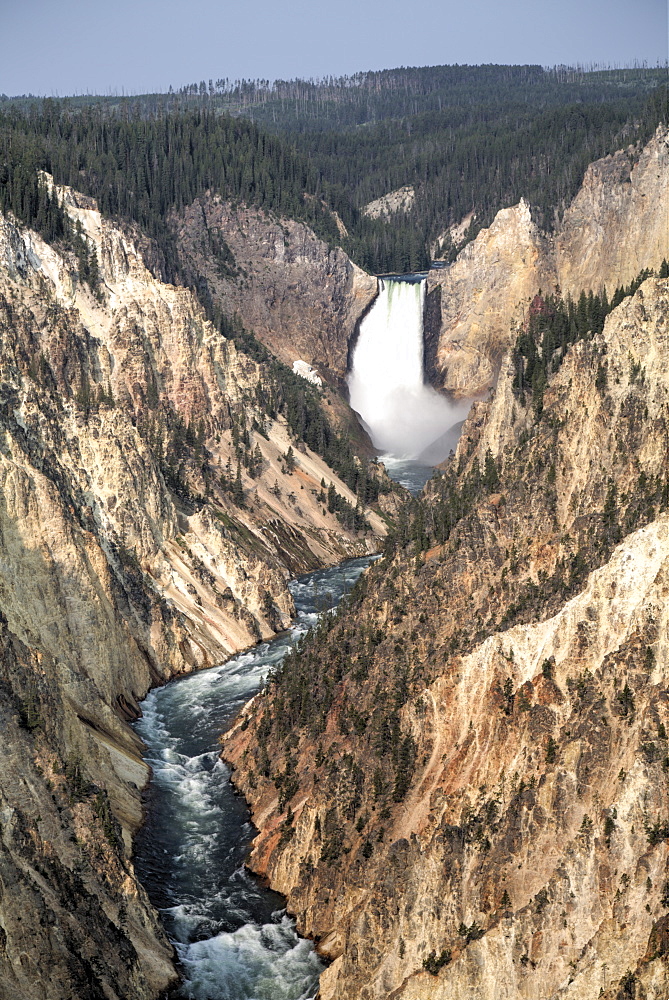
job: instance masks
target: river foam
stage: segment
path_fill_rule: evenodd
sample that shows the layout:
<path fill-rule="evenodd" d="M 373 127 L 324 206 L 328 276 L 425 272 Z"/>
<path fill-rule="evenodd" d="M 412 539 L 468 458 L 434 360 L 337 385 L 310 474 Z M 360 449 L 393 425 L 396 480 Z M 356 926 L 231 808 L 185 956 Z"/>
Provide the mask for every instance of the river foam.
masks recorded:
<path fill-rule="evenodd" d="M 135 869 L 159 911 L 179 958 L 183 981 L 169 996 L 183 1000 L 306 1000 L 316 994 L 322 964 L 310 942 L 297 936 L 294 921 L 285 915 L 283 898 L 267 889 L 244 867 L 254 832 L 245 802 L 231 787 L 229 770 L 220 757 L 218 738 L 233 721 L 242 705 L 259 689 L 270 668 L 280 662 L 298 638 L 325 612 L 336 606 L 371 560 L 362 558 L 328 570 L 317 571 L 290 583 L 298 615 L 290 632 L 217 666 L 175 681 L 150 693 L 142 704 L 143 717 L 134 726 L 147 745 L 146 759 L 154 774 L 149 788 L 147 821 L 136 841 Z"/>

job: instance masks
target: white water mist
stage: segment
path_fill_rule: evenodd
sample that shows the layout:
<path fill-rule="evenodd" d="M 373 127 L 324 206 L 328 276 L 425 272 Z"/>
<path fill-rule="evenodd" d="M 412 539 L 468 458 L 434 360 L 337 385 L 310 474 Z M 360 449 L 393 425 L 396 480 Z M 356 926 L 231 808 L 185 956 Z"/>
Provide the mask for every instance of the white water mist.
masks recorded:
<path fill-rule="evenodd" d="M 376 447 L 383 453 L 396 458 L 420 460 L 433 465 L 444 459 L 457 442 L 460 426 L 469 408 L 468 404 L 454 404 L 424 383 L 423 313 L 426 281 L 380 279 L 378 298 L 361 324 L 348 381 L 351 406 L 360 416 Z"/>

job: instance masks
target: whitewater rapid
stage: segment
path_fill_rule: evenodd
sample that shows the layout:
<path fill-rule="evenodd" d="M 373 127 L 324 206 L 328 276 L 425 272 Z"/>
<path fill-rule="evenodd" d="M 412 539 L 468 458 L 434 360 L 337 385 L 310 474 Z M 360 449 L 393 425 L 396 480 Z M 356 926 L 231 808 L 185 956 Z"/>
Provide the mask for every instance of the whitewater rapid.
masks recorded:
<path fill-rule="evenodd" d="M 244 866 L 254 833 L 246 803 L 231 787 L 229 770 L 220 758 L 219 735 L 229 727 L 244 703 L 261 687 L 269 669 L 280 662 L 300 636 L 317 621 L 319 614 L 336 606 L 371 560 L 367 557 L 307 575 L 289 584 L 298 614 L 290 632 L 226 662 L 152 690 L 142 705 L 143 716 L 134 726 L 148 747 L 145 758 L 153 770 L 147 804 L 147 821 L 136 839 L 135 869 L 161 916 L 177 953 L 184 979 L 169 996 L 183 1000 L 307 1000 L 315 995 L 322 966 L 311 942 L 298 937 L 293 921 L 285 914 L 283 897 L 265 888 Z"/>
<path fill-rule="evenodd" d="M 461 424 L 470 405 L 454 403 L 425 383 L 423 321 L 426 280 L 416 275 L 399 279 L 379 279 L 379 293 L 371 309 L 362 321 L 357 342 L 354 349 L 348 381 L 350 404 L 359 415 L 373 442 L 383 455 L 400 460 L 417 460 L 432 465 L 444 460 L 457 443 Z"/>

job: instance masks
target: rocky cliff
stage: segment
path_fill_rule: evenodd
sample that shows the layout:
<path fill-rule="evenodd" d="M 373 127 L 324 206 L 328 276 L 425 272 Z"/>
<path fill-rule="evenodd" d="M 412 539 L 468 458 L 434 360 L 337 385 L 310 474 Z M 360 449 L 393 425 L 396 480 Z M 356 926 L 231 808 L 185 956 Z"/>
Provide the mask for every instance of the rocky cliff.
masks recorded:
<path fill-rule="evenodd" d="M 529 204 L 523 201 L 518 206 L 500 211 L 489 229 L 484 229 L 473 243 L 468 244 L 449 269 L 428 272 L 426 343 L 432 382 L 458 397 L 477 396 L 493 384 L 503 356 L 508 347 L 514 324 L 528 300 L 541 288 L 547 290 L 556 284 L 547 240 L 532 220 Z"/>
<path fill-rule="evenodd" d="M 558 283 L 564 294 L 578 295 L 582 289 L 597 291 L 605 287 L 610 297 L 618 286 L 627 285 L 645 268 L 657 269 L 669 252 L 669 131 L 661 126 L 651 142 L 640 152 L 632 148 L 620 151 L 591 164 L 585 175 L 581 189 L 565 213 L 555 235 L 554 250 Z"/>
<path fill-rule="evenodd" d="M 181 257 L 205 276 L 213 300 L 227 316 L 237 315 L 276 356 L 291 366 L 298 357 L 317 367 L 331 369 L 335 376 L 343 377 L 346 373 L 348 344 L 358 321 L 377 293 L 377 280 L 354 265 L 340 248 L 330 249 L 306 225 L 291 220 L 271 218 L 261 210 L 232 205 L 217 196 L 199 198 L 176 219 Z"/>
<path fill-rule="evenodd" d="M 457 396 L 474 396 L 494 385 L 504 352 L 511 345 L 529 300 L 540 291 L 555 291 L 577 298 L 582 291 L 606 289 L 610 297 L 616 287 L 627 285 L 645 268 L 658 270 L 663 259 L 669 257 L 669 135 L 663 126 L 644 150 L 627 149 L 607 157 L 588 167 L 581 189 L 550 237 L 535 226 L 527 202 L 499 212 L 490 228 L 482 230 L 474 242 L 465 247 L 451 267 L 430 272 L 428 277 L 427 348 L 432 382 Z"/>
<path fill-rule="evenodd" d="M 651 278 L 609 315 L 601 335 L 584 336 L 554 363 L 539 410 L 516 389 L 514 366 L 507 355 L 492 399 L 475 405 L 465 425 L 456 459 L 398 530 L 397 540 L 336 618 L 325 621 L 223 743 L 259 828 L 251 863 L 285 893 L 303 931 L 314 936 L 332 963 L 321 977 L 322 1000 L 541 997 L 546 1000 L 633 997 L 661 1000 L 669 991 L 669 803 L 667 799 L 669 642 L 669 281 Z"/>
<path fill-rule="evenodd" d="M 133 242 L 99 214 L 95 204 L 66 188 L 57 192 L 79 234 L 79 263 L 66 245 L 52 246 L 3 217 L 0 221 L 0 707 L 4 761 L 0 776 L 0 993 L 6 998 L 146 998 L 155 996 L 174 976 L 171 949 L 133 872 L 130 838 L 142 820 L 141 790 L 149 777 L 139 742 L 127 724 L 149 687 L 180 673 L 218 661 L 286 627 L 293 607 L 285 582 L 292 573 L 370 550 L 386 526 L 375 513 L 367 535 L 346 530 L 323 501 L 322 480 L 354 507 L 357 498 L 323 461 L 293 436 L 277 410 L 277 387 L 267 367 L 236 349 L 207 320 L 191 291 L 159 283 L 147 270 Z M 81 246 L 88 260 L 95 258 L 100 280 L 82 281 Z"/>

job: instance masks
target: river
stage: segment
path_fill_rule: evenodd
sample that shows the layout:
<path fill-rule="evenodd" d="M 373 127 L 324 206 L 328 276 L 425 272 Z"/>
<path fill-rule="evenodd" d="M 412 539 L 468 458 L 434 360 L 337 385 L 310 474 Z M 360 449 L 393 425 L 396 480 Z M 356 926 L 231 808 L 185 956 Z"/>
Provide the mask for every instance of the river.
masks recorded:
<path fill-rule="evenodd" d="M 147 820 L 136 840 L 135 866 L 140 879 L 161 916 L 179 957 L 183 981 L 168 996 L 182 1000 L 305 1000 L 315 995 L 323 966 L 310 942 L 297 936 L 293 921 L 285 913 L 283 897 L 263 887 L 244 867 L 254 833 L 246 803 L 232 788 L 229 769 L 219 757 L 218 736 L 229 728 L 243 704 L 261 687 L 269 668 L 281 661 L 298 637 L 316 622 L 319 614 L 337 604 L 372 560 L 364 557 L 301 577 L 290 583 L 297 614 L 291 631 L 236 657 L 221 665 L 181 678 L 150 692 L 142 704 L 143 717 L 134 725 L 147 747 L 145 758 L 153 773 L 147 796 Z"/>

